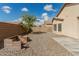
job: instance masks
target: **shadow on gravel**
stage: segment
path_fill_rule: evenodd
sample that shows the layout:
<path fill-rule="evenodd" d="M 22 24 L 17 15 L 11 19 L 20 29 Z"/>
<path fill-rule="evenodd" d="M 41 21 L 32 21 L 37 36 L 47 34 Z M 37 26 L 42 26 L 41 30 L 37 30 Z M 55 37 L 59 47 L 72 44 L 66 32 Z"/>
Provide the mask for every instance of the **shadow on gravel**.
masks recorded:
<path fill-rule="evenodd" d="M 29 42 L 33 40 L 28 37 L 27 38 L 28 38 L 27 41 Z"/>
<path fill-rule="evenodd" d="M 32 32 L 32 34 L 43 34 L 47 32 L 45 32 Z"/>

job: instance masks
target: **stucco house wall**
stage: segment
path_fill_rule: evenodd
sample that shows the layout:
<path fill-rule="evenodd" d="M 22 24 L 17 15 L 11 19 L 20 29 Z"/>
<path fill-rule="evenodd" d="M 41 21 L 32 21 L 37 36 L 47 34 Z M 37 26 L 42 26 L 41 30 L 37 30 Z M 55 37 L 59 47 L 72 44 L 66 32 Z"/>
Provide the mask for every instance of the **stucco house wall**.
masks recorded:
<path fill-rule="evenodd" d="M 73 6 L 68 6 L 64 8 L 60 15 L 57 17 L 61 18 L 61 16 L 64 20 L 63 25 L 63 34 L 66 35 L 73 37 L 78 38 L 77 28 L 78 30 L 77 25 L 78 18 L 77 20 L 77 18 L 79 14 L 79 7 L 78 9 L 79 5 L 71 5 Z"/>
<path fill-rule="evenodd" d="M 79 16 L 79 4 L 75 4 L 77 5 L 73 4 L 73 5 L 69 5 L 68 7 L 68 5 L 64 7 L 60 14 L 56 17 L 61 18 L 64 20 L 62 24 L 63 24 L 62 27 L 62 31 L 63 35 L 65 35 L 79 39 L 79 21 L 77 17 Z"/>

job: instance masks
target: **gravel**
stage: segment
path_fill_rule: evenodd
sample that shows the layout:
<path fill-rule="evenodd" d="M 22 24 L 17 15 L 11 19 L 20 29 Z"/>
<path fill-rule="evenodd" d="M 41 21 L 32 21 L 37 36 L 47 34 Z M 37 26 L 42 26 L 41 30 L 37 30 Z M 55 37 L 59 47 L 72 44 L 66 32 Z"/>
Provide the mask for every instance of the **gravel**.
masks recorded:
<path fill-rule="evenodd" d="M 33 34 L 34 33 L 28 35 L 31 39 L 32 41 L 29 42 L 29 48 L 20 50 L 18 51 L 9 51 L 5 49 L 0 50 L 0 55 L 5 56 L 72 56 L 72 54 L 62 46 L 54 40 L 53 40 L 49 34 L 47 33 L 41 33 Z"/>

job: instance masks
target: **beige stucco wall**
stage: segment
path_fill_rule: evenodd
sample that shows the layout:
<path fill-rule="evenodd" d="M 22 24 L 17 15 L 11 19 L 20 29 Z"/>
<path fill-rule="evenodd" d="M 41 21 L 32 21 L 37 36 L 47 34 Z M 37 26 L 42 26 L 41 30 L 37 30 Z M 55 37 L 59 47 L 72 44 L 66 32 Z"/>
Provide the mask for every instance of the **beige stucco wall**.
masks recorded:
<path fill-rule="evenodd" d="M 78 29 L 79 25 L 77 17 L 79 16 L 79 5 L 72 5 L 74 6 L 65 7 L 58 17 L 59 18 L 63 18 L 64 19 L 63 24 L 63 28 L 62 26 L 63 30 L 62 28 L 63 34 L 64 35 L 65 35 L 79 39 L 79 27 Z"/>

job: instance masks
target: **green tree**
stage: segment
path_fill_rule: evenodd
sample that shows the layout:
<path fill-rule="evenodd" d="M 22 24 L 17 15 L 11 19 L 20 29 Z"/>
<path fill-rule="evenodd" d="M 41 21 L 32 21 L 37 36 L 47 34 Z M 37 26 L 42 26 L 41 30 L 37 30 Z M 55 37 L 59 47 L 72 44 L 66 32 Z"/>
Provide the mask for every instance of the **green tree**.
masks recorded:
<path fill-rule="evenodd" d="M 36 17 L 34 16 L 28 15 L 26 14 L 22 16 L 21 26 L 24 28 L 22 29 L 28 33 L 32 32 L 32 28 L 34 24 L 35 20 L 36 22 Z"/>

